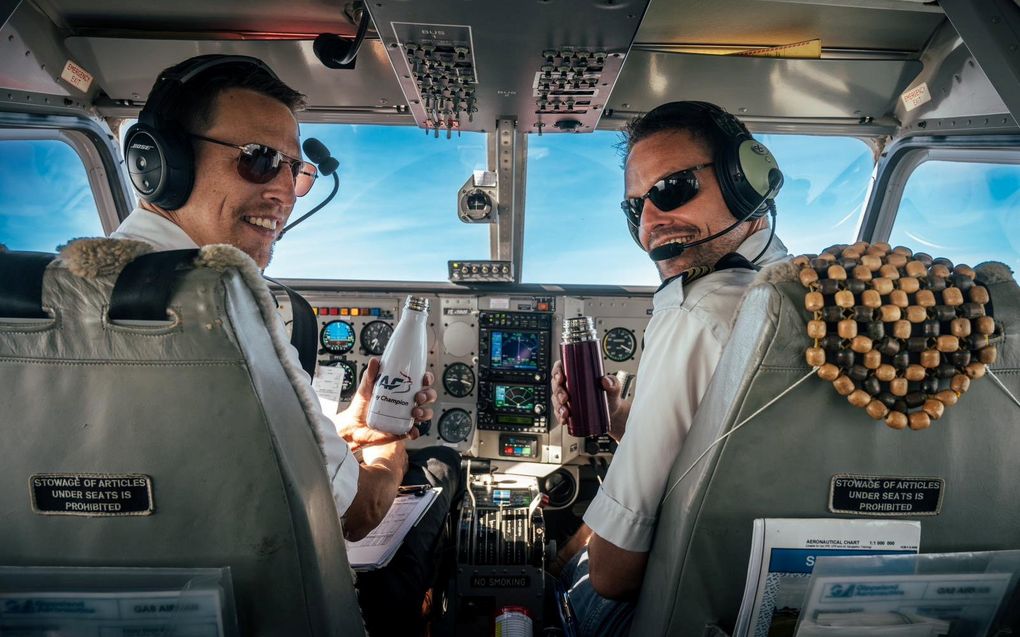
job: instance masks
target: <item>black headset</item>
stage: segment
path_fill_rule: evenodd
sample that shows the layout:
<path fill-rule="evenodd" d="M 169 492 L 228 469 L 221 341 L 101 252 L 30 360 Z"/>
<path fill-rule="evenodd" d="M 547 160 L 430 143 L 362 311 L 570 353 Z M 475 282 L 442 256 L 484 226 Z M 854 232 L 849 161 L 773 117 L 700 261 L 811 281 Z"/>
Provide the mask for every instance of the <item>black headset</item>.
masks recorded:
<path fill-rule="evenodd" d="M 126 132 L 124 152 L 130 178 L 141 199 L 167 210 L 175 210 L 184 205 L 189 197 L 194 183 L 194 159 L 192 141 L 180 122 L 166 118 L 166 110 L 178 97 L 182 87 L 197 76 L 222 65 L 248 65 L 266 72 L 274 79 L 279 79 L 266 64 L 254 57 L 235 55 L 204 55 L 194 57 L 168 69 L 158 77 L 136 123 Z"/>
<path fill-rule="evenodd" d="M 774 157 L 767 147 L 755 140 L 742 122 L 718 106 L 707 102 L 695 101 L 680 101 L 667 103 L 657 107 L 643 116 L 642 120 L 657 119 L 690 119 L 703 114 L 713 125 L 713 165 L 723 199 L 733 216 L 740 221 L 759 218 L 768 212 L 783 182 L 782 174 Z M 641 246 L 638 236 L 639 227 L 628 220 L 628 226 L 633 239 Z"/>

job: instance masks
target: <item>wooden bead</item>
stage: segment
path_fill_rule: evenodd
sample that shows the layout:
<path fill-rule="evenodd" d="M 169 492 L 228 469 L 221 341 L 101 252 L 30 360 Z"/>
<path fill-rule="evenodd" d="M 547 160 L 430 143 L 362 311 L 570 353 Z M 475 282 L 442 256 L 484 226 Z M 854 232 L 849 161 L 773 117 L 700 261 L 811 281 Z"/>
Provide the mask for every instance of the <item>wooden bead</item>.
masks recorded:
<path fill-rule="evenodd" d="M 879 400 L 871 400 L 866 407 L 866 411 L 870 417 L 876 420 L 884 419 L 889 412 L 889 408 Z"/>
<path fill-rule="evenodd" d="M 847 279 L 847 275 L 846 271 L 842 265 L 835 264 L 830 266 L 827 271 L 828 278 L 841 281 Z"/>
<path fill-rule="evenodd" d="M 968 337 L 971 333 L 971 321 L 966 319 L 959 318 L 957 319 L 953 319 L 950 323 L 951 334 L 957 337 Z"/>
<path fill-rule="evenodd" d="M 898 320 L 893 323 L 892 330 L 892 337 L 899 339 L 905 339 L 909 338 L 912 332 L 912 324 L 906 320 Z"/>
<path fill-rule="evenodd" d="M 959 395 L 955 392 L 950 390 L 944 390 L 935 394 L 935 398 L 948 407 L 956 405 L 959 399 Z"/>
<path fill-rule="evenodd" d="M 982 316 L 977 318 L 973 321 L 974 329 L 978 334 L 987 335 L 995 334 L 995 323 L 993 318 L 989 316 Z"/>
<path fill-rule="evenodd" d="M 833 295 L 841 289 L 841 282 L 836 280 L 826 278 L 819 281 L 817 289 L 824 295 Z"/>
<path fill-rule="evenodd" d="M 930 267 L 934 259 L 929 254 L 922 252 L 916 252 L 913 257 L 913 259 L 920 262 L 927 268 Z"/>
<path fill-rule="evenodd" d="M 882 303 L 881 295 L 875 290 L 871 289 L 867 289 L 861 293 L 861 304 L 870 308 L 877 308 L 881 307 Z"/>
<path fill-rule="evenodd" d="M 861 257 L 860 261 L 862 266 L 873 272 L 878 271 L 883 265 L 881 257 L 873 254 L 866 254 Z"/>
<path fill-rule="evenodd" d="M 898 279 L 900 275 L 897 267 L 891 264 L 887 263 L 880 268 L 879 272 L 882 278 L 886 278 L 892 280 Z"/>
<path fill-rule="evenodd" d="M 927 376 L 926 368 L 920 365 L 912 364 L 905 370 L 904 375 L 907 380 L 913 382 L 920 382 Z"/>
<path fill-rule="evenodd" d="M 941 360 L 940 353 L 936 350 L 926 350 L 920 353 L 920 364 L 926 368 L 931 369 L 939 367 Z"/>
<path fill-rule="evenodd" d="M 830 264 L 836 262 L 836 256 L 830 252 L 824 251 L 818 255 L 817 259 L 824 261 Z"/>
<path fill-rule="evenodd" d="M 896 376 L 896 370 L 892 365 L 886 364 L 882 364 L 876 369 L 874 374 L 876 378 L 883 382 L 888 382 L 893 380 Z"/>
<path fill-rule="evenodd" d="M 918 279 L 914 277 L 901 277 L 896 283 L 899 289 L 908 294 L 916 293 L 920 288 L 920 284 Z"/>
<path fill-rule="evenodd" d="M 814 282 L 818 281 L 819 277 L 818 273 L 814 269 L 808 268 L 800 269 L 799 276 L 800 282 L 806 287 L 810 286 Z"/>
<path fill-rule="evenodd" d="M 914 296 L 915 304 L 922 307 L 934 307 L 936 304 L 935 296 L 931 290 L 919 290 Z"/>
<path fill-rule="evenodd" d="M 805 356 L 807 364 L 812 367 L 819 367 L 825 363 L 825 353 L 823 349 L 819 347 L 810 347 L 805 351 Z"/>
<path fill-rule="evenodd" d="M 959 395 L 967 392 L 970 386 L 970 380 L 966 375 L 958 374 L 951 379 L 950 388 Z"/>
<path fill-rule="evenodd" d="M 924 307 L 916 305 L 912 305 L 906 308 L 906 318 L 911 323 L 923 323 L 927 318 L 927 313 Z"/>
<path fill-rule="evenodd" d="M 873 278 L 870 282 L 873 288 L 881 295 L 888 295 L 894 288 L 894 284 L 892 280 L 883 276 L 881 277 Z"/>
<path fill-rule="evenodd" d="M 876 242 L 871 244 L 872 248 L 879 251 L 883 255 L 887 253 L 892 250 L 892 246 L 886 242 Z"/>
<path fill-rule="evenodd" d="M 848 402 L 855 407 L 862 408 L 866 407 L 872 400 L 870 395 L 865 391 L 858 389 L 847 396 Z"/>
<path fill-rule="evenodd" d="M 934 399 L 930 399 L 925 401 L 922 408 L 924 412 L 933 420 L 937 420 L 941 418 L 944 412 L 945 406 L 941 401 Z"/>
<path fill-rule="evenodd" d="M 987 289 L 984 286 L 976 285 L 969 290 L 968 297 L 971 302 L 986 304 L 990 302 L 990 296 Z"/>
<path fill-rule="evenodd" d="M 905 257 L 910 257 L 913 255 L 913 251 L 909 247 L 903 246 L 897 246 L 891 250 L 896 255 L 901 255 Z"/>
<path fill-rule="evenodd" d="M 881 306 L 880 311 L 880 317 L 882 321 L 887 323 L 899 321 L 901 318 L 901 308 L 895 305 L 889 304 Z"/>
<path fill-rule="evenodd" d="M 827 332 L 827 324 L 821 320 L 810 320 L 807 324 L 807 333 L 810 339 L 820 339 L 825 337 Z"/>
<path fill-rule="evenodd" d="M 844 350 L 838 350 L 836 353 L 836 365 L 842 369 L 849 369 L 853 367 L 855 363 L 855 353 L 848 349 Z"/>
<path fill-rule="evenodd" d="M 852 339 L 851 348 L 854 352 L 862 354 L 872 351 L 873 344 L 870 338 L 862 335 L 858 335 Z"/>
<path fill-rule="evenodd" d="M 849 369 L 847 375 L 858 385 L 859 385 L 869 378 L 869 370 L 862 365 L 856 364 Z"/>
<path fill-rule="evenodd" d="M 840 369 L 835 365 L 831 363 L 826 363 L 819 367 L 817 374 L 821 379 L 831 382 L 840 376 Z"/>
<path fill-rule="evenodd" d="M 818 292 L 808 292 L 805 296 L 805 307 L 808 311 L 813 312 L 820 310 L 824 305 L 824 298 L 822 294 Z"/>
<path fill-rule="evenodd" d="M 929 270 L 929 273 L 933 275 L 938 278 L 944 279 L 949 277 L 951 273 L 950 269 L 941 263 L 934 263 Z"/>
<path fill-rule="evenodd" d="M 881 366 L 882 357 L 880 351 L 873 349 L 863 355 L 863 366 L 869 369 L 874 370 Z"/>
<path fill-rule="evenodd" d="M 958 288 L 952 287 L 948 287 L 942 291 L 942 300 L 945 305 L 954 306 L 958 306 L 964 304 L 963 294 Z"/>
<path fill-rule="evenodd" d="M 811 258 L 809 255 L 799 255 L 792 260 L 792 263 L 798 267 L 803 268 L 809 266 Z"/>
<path fill-rule="evenodd" d="M 854 391 L 856 388 L 852 380 L 848 377 L 844 375 L 841 375 L 833 382 L 833 386 L 840 395 L 847 396 Z"/>
<path fill-rule="evenodd" d="M 853 294 L 847 290 L 840 290 L 835 293 L 834 298 L 835 304 L 840 307 L 846 308 L 853 307 L 855 303 L 855 300 Z"/>
<path fill-rule="evenodd" d="M 956 313 L 960 318 L 975 319 L 986 315 L 985 309 L 983 304 L 975 303 L 965 303 L 959 306 L 956 306 Z"/>
<path fill-rule="evenodd" d="M 908 424 L 908 419 L 906 415 L 899 411 L 892 411 L 886 416 L 885 421 L 886 425 L 894 429 L 901 430 L 906 428 Z"/>
<path fill-rule="evenodd" d="M 956 274 L 961 275 L 973 280 L 976 276 L 976 272 L 970 267 L 964 264 L 961 264 L 956 266 L 952 271 Z"/>
<path fill-rule="evenodd" d="M 895 396 L 903 397 L 907 394 L 909 389 L 908 382 L 905 378 L 895 378 L 890 381 L 889 386 L 890 392 Z"/>
<path fill-rule="evenodd" d="M 897 269 L 905 267 L 905 266 L 909 259 L 903 255 L 894 253 L 886 256 L 886 265 L 890 266 Z"/>
<path fill-rule="evenodd" d="M 922 430 L 930 427 L 931 423 L 931 419 L 927 413 L 923 411 L 919 411 L 908 415 L 909 425 L 912 430 Z"/>
<path fill-rule="evenodd" d="M 987 365 L 994 364 L 997 359 L 997 350 L 996 346 L 992 345 L 991 346 L 987 346 L 979 350 L 977 354 L 978 358 L 978 361 Z"/>
<path fill-rule="evenodd" d="M 983 377 L 986 373 L 987 369 L 985 364 L 980 362 L 971 362 L 964 367 L 965 374 L 971 379 L 977 379 Z"/>
<path fill-rule="evenodd" d="M 959 348 L 959 341 L 958 337 L 950 335 L 942 335 L 937 338 L 936 349 L 940 352 L 947 353 L 956 352 Z"/>
<path fill-rule="evenodd" d="M 863 281 L 869 281 L 873 278 L 871 270 L 866 267 L 862 265 L 858 265 L 853 268 L 852 273 L 853 278 Z"/>
<path fill-rule="evenodd" d="M 912 278 L 925 276 L 927 272 L 927 267 L 922 262 L 915 260 L 910 260 L 904 267 L 908 278 Z"/>
<path fill-rule="evenodd" d="M 858 334 L 858 326 L 857 322 L 849 319 L 843 319 L 837 325 L 837 331 L 840 338 L 847 339 L 854 339 Z"/>
<path fill-rule="evenodd" d="M 888 296 L 889 304 L 896 306 L 902 309 L 908 307 L 910 304 L 908 295 L 904 290 L 892 290 Z"/>

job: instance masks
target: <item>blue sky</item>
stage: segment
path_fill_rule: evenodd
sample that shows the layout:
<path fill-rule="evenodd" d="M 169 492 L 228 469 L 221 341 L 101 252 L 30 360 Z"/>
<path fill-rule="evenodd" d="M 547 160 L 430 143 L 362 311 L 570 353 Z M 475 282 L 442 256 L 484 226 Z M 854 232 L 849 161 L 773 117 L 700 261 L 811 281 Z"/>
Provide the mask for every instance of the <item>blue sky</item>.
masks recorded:
<path fill-rule="evenodd" d="M 460 223 L 455 211 L 457 193 L 472 171 L 486 167 L 485 136 L 468 133 L 452 140 L 435 139 L 420 130 L 404 127 L 304 124 L 301 135 L 319 137 L 340 161 L 341 186 L 338 198 L 279 242 L 269 275 L 305 278 L 445 281 L 448 259 L 489 258 L 489 225 Z M 658 284 L 654 266 L 632 242 L 619 208 L 624 186 L 617 133 L 603 132 L 594 134 L 529 136 L 525 236 L 524 281 L 549 283 Z M 1020 271 L 1020 166 L 929 162 L 921 165 L 907 183 L 900 219 L 890 240 L 969 263 L 996 257 Z M 815 251 L 832 243 L 853 241 L 873 167 L 871 150 L 859 139 L 765 135 L 759 137 L 773 151 L 787 178 L 778 199 L 778 233 L 793 253 Z M 84 170 L 73 149 L 59 141 L 0 141 L 0 241 L 15 249 L 51 250 L 71 237 L 102 234 Z M 309 195 L 299 201 L 292 219 L 316 205 L 329 192 L 331 179 L 321 179 Z"/>

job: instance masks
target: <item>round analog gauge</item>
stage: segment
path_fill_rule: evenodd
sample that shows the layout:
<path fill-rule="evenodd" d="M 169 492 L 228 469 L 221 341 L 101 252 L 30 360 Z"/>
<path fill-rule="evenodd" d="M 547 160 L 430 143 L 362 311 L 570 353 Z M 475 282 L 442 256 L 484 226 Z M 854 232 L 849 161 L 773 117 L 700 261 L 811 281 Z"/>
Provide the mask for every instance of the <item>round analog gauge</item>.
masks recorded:
<path fill-rule="evenodd" d="M 344 375 L 340 395 L 341 400 L 347 401 L 352 397 L 357 386 L 357 370 L 356 366 L 353 362 L 346 360 L 335 360 L 331 361 L 324 361 L 319 364 L 329 366 L 342 367 L 344 371 Z"/>
<path fill-rule="evenodd" d="M 353 326 L 349 323 L 345 321 L 338 320 L 327 323 L 322 329 L 320 336 L 320 341 L 324 349 L 329 352 L 335 354 L 344 354 L 350 351 L 353 347 L 355 343 L 355 335 Z"/>
<path fill-rule="evenodd" d="M 459 443 L 467 439 L 472 431 L 473 425 L 471 416 L 466 410 L 455 408 L 443 413 L 438 422 L 438 432 L 440 437 L 444 440 L 451 443 Z"/>
<path fill-rule="evenodd" d="M 445 391 L 452 396 L 459 398 L 467 396 L 473 391 L 475 384 L 475 375 L 471 367 L 463 363 L 458 362 L 450 365 L 443 371 L 442 381 Z"/>
<path fill-rule="evenodd" d="M 620 362 L 628 360 L 632 358 L 636 350 L 637 345 L 635 336 L 633 332 L 625 328 L 619 327 L 614 327 L 606 332 L 602 340 L 603 351 L 608 359 L 616 362 Z"/>
<path fill-rule="evenodd" d="M 375 320 L 365 325 L 362 329 L 360 334 L 362 346 L 367 354 L 374 355 L 381 355 L 384 351 L 393 332 L 393 328 L 390 324 L 380 320 Z"/>

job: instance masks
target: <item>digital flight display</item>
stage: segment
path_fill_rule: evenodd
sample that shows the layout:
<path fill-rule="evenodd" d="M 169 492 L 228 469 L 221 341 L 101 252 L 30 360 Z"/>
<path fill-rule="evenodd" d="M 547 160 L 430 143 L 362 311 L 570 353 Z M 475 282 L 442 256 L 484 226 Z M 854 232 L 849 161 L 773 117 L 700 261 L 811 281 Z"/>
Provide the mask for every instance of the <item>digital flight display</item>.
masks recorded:
<path fill-rule="evenodd" d="M 490 354 L 491 367 L 495 370 L 539 370 L 540 345 L 539 334 L 535 332 L 511 331 L 493 331 L 491 335 Z"/>
<path fill-rule="evenodd" d="M 508 385 L 497 384 L 494 387 L 493 403 L 497 410 L 508 409 L 529 411 L 533 410 L 535 402 L 535 388 L 530 386 Z"/>

